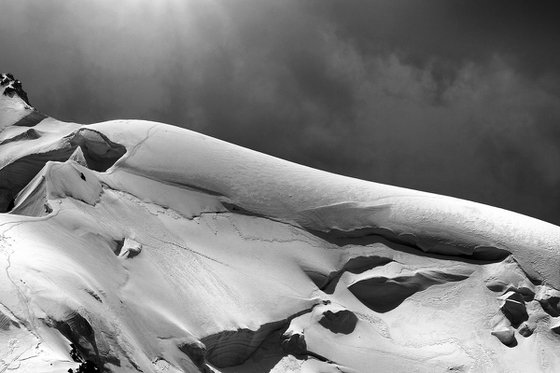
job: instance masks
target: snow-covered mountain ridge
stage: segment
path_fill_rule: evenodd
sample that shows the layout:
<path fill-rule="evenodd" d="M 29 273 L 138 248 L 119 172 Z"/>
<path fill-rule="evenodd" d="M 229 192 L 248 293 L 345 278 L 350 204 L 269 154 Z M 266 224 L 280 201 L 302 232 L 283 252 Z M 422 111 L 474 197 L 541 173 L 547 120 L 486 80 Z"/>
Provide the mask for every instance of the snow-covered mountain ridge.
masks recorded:
<path fill-rule="evenodd" d="M 0 82 L 0 256 L 4 270 L 0 272 L 0 371 L 61 372 L 77 368 L 80 360 L 90 360 L 103 371 L 126 372 L 331 372 L 557 371 L 560 367 L 560 318 L 560 227 L 529 217 L 477 203 L 340 176 L 298 165 L 177 127 L 148 121 L 120 120 L 86 125 L 62 122 L 39 113 L 31 105 L 18 80 L 4 73 Z"/>

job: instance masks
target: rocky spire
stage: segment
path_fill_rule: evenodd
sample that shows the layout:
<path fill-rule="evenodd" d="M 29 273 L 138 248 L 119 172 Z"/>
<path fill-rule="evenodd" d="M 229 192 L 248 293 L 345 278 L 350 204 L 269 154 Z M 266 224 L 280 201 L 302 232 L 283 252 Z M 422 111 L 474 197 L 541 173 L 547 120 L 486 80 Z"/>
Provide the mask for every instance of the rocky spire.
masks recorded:
<path fill-rule="evenodd" d="M 32 127 L 47 117 L 47 116 L 39 112 L 32 107 L 26 92 L 23 89 L 21 81 L 17 79 L 10 73 L 4 73 L 0 75 L 0 131 L 7 127 L 12 125 L 19 126 Z"/>
<path fill-rule="evenodd" d="M 18 95 L 25 103 L 31 106 L 28 97 L 26 93 L 23 89 L 22 84 L 20 80 L 14 78 L 14 76 L 10 73 L 4 73 L 0 75 L 0 84 L 3 88 L 3 95 L 10 97 L 14 97 L 14 95 Z"/>

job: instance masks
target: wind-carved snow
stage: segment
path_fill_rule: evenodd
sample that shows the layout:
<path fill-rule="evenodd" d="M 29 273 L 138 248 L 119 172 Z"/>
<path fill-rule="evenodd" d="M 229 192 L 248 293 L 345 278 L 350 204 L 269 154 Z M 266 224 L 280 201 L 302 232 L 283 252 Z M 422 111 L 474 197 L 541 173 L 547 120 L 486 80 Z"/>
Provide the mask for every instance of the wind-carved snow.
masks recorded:
<path fill-rule="evenodd" d="M 0 113 L 0 216 L 0 371 L 68 372 L 87 360 L 105 372 L 432 372 L 559 371 L 560 319 L 559 227 L 521 215 L 466 201 L 343 177 L 297 165 L 189 131 L 159 123 L 131 120 L 82 125 L 37 117 L 11 76 L 3 75 Z"/>

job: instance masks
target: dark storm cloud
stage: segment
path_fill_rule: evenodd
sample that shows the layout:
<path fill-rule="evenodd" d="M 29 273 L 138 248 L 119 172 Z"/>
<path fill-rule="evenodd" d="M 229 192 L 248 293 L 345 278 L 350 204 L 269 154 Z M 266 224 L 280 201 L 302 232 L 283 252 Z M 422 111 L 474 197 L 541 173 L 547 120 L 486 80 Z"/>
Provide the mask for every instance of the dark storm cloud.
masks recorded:
<path fill-rule="evenodd" d="M 560 55 L 557 51 L 560 46 L 560 35 L 557 23 L 558 6 L 556 1 L 544 1 L 536 2 L 513 0 L 464 0 L 460 1 L 434 0 L 425 2 L 380 0 L 365 2 L 346 2 L 327 0 L 315 3 L 323 14 L 336 24 L 340 34 L 360 44 L 361 48 L 376 52 L 384 50 L 397 51 L 403 54 L 408 62 L 419 64 L 431 61 L 434 57 L 449 62 L 475 61 L 484 62 L 496 54 L 500 54 L 525 72 L 543 73 L 551 71 L 559 73 Z"/>
<path fill-rule="evenodd" d="M 553 2 L 431 0 L 427 1 L 242 0 L 232 1 L 74 1 L 3 1 L 0 16 L 0 69 L 14 72 L 23 83 L 36 107 L 58 118 L 86 122 L 127 117 L 157 120 L 177 124 L 264 152 L 320 168 L 357 177 L 463 197 L 497 205 L 560 223 L 560 150 L 560 47 Z"/>

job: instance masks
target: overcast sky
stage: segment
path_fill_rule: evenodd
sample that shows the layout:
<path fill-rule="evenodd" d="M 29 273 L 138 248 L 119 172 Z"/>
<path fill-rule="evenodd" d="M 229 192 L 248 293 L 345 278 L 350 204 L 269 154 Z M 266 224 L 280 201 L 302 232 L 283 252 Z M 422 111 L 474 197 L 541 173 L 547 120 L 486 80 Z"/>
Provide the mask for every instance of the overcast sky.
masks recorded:
<path fill-rule="evenodd" d="M 560 224 L 560 21 L 553 1 L 425 0 L 176 0 L 62 1 L 0 0 L 0 69 L 21 79 L 34 107 L 61 120 L 88 122 L 121 118 L 143 118 L 174 124 L 306 165 L 360 178 L 465 198 L 506 208 Z"/>

